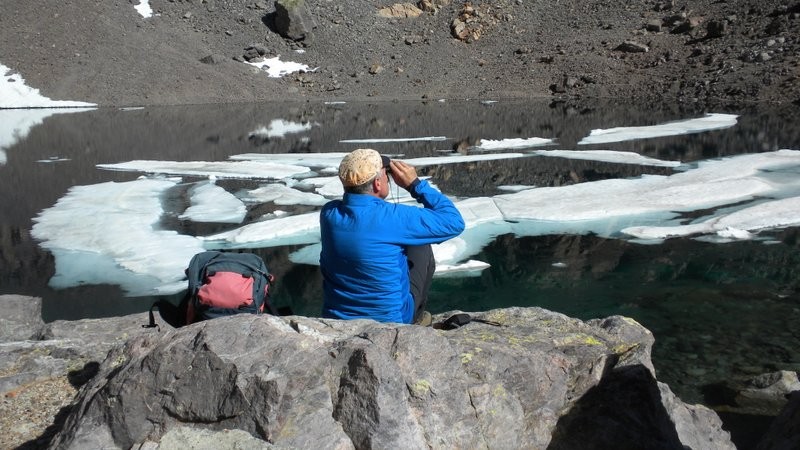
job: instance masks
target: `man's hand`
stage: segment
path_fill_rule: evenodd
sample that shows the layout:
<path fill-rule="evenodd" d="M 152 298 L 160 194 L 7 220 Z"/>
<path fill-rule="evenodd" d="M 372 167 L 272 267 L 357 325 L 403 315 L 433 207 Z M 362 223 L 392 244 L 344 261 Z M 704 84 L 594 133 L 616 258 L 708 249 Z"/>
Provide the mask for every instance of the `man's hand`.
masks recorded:
<path fill-rule="evenodd" d="M 407 190 L 409 187 L 417 177 L 416 169 L 412 166 L 402 161 L 392 160 L 390 161 L 391 175 L 395 183 L 399 186 Z"/>

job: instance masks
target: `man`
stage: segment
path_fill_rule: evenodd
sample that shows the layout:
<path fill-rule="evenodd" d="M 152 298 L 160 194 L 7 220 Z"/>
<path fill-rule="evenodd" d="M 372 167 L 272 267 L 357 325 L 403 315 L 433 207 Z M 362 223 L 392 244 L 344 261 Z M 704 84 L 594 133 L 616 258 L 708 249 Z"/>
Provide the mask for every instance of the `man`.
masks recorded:
<path fill-rule="evenodd" d="M 320 257 L 324 294 L 323 317 L 342 319 L 368 318 L 383 322 L 430 324 L 430 314 L 424 310 L 435 266 L 430 244 L 443 242 L 460 234 L 464 229 L 463 218 L 451 201 L 424 181 L 418 178 L 414 167 L 401 161 L 392 160 L 371 149 L 357 149 L 344 157 L 339 168 L 339 177 L 345 189 L 344 199 L 331 201 L 324 206 L 320 215 L 320 224 L 322 248 Z M 390 190 L 390 176 L 396 184 L 409 192 L 424 208 L 384 201 Z"/>

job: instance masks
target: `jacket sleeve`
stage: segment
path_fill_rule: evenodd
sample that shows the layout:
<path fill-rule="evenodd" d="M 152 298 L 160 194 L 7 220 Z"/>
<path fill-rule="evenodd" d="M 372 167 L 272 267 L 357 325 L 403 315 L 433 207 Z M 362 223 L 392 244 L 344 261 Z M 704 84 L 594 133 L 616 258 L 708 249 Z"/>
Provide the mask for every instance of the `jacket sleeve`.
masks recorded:
<path fill-rule="evenodd" d="M 425 208 L 421 208 L 405 205 L 404 212 L 401 216 L 402 223 L 398 226 L 405 230 L 408 241 L 402 243 L 408 245 L 419 245 L 431 243 L 439 243 L 457 236 L 464 231 L 465 223 L 460 213 L 451 200 L 435 189 L 426 180 L 416 180 L 409 188 L 411 195 Z"/>

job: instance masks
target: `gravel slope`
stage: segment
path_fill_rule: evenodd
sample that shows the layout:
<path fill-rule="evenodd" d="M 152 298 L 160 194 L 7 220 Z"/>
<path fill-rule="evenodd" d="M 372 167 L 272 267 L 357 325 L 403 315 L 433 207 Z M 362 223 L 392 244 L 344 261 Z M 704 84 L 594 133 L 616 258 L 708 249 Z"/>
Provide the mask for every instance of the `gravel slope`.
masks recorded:
<path fill-rule="evenodd" d="M 753 102 L 800 103 L 800 2 L 776 0 L 687 1 L 655 0 L 629 2 L 565 0 L 502 0 L 473 2 L 471 9 L 463 1 L 431 0 L 432 11 L 422 11 L 418 17 L 380 17 L 380 9 L 394 4 L 389 1 L 354 0 L 343 2 L 304 0 L 292 25 L 304 24 L 305 38 L 287 39 L 276 32 L 276 7 L 273 1 L 205 0 L 150 0 L 155 16 L 145 19 L 133 8 L 138 0 L 78 0 L 52 3 L 41 0 L 4 0 L 0 17 L 0 62 L 23 75 L 27 83 L 49 98 L 95 102 L 103 106 L 208 103 L 279 100 L 469 98 L 665 98 L 683 102 L 739 104 Z M 318 68 L 315 72 L 274 79 L 239 61 L 248 47 L 261 46 L 268 57 L 276 56 Z M 464 19 L 469 38 L 456 39 L 451 27 L 457 18 Z"/>

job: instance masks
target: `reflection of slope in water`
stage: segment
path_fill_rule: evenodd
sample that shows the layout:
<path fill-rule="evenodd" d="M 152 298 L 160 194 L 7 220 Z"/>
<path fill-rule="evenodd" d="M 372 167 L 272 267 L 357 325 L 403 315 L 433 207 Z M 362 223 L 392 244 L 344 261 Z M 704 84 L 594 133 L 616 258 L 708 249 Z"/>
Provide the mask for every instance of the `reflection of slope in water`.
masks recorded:
<path fill-rule="evenodd" d="M 49 117 L 56 114 L 75 113 L 88 111 L 92 108 L 39 108 L 37 109 L 0 109 L 0 165 L 6 164 L 8 159 L 6 151 L 10 149 L 20 141 L 25 139 L 32 128 L 40 125 Z"/>

